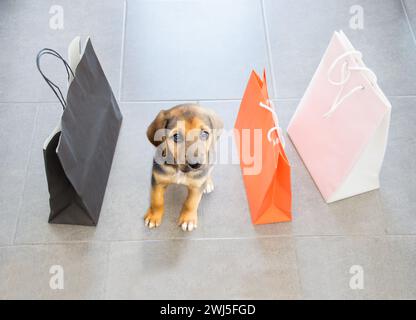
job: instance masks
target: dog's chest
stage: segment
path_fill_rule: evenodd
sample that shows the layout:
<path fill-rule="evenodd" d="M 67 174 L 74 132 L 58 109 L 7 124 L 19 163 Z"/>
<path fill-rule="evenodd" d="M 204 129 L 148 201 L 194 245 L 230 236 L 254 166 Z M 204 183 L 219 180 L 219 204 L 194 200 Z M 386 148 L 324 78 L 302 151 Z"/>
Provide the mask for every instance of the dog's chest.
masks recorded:
<path fill-rule="evenodd" d="M 187 180 L 187 178 L 185 174 L 186 173 L 182 173 L 184 172 L 178 170 L 174 176 L 174 178 L 173 178 L 175 183 L 178 184 L 186 184 Z"/>

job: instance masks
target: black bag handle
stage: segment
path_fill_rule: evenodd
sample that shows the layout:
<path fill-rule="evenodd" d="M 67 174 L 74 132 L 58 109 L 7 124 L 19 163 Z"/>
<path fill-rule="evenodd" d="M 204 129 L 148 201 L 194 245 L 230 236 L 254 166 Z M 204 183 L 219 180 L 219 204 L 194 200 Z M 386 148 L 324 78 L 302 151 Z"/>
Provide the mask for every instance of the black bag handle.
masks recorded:
<path fill-rule="evenodd" d="M 46 82 L 52 90 L 58 99 L 64 110 L 66 106 L 66 101 L 59 87 L 48 78 L 47 78 L 43 72 L 40 67 L 40 59 L 43 55 L 47 54 L 52 55 L 56 57 L 62 61 L 66 69 L 68 80 L 69 82 L 71 74 L 74 78 L 75 77 L 74 73 L 69 65 L 66 61 L 59 53 L 52 49 L 47 48 L 43 48 L 45 49 L 40 50 L 36 58 L 36 62 L 37 68 L 40 73 Z"/>

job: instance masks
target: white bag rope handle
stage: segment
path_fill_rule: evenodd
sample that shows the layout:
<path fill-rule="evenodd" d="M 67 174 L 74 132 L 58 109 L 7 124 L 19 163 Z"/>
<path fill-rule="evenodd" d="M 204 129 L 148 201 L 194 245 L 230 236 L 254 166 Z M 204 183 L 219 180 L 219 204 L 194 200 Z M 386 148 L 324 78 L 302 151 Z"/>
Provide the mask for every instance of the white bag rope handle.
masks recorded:
<path fill-rule="evenodd" d="M 327 74 L 327 78 L 329 82 L 333 85 L 341 87 L 329 111 L 324 114 L 325 118 L 329 116 L 348 98 L 357 92 L 365 89 L 365 85 L 360 85 L 353 88 L 347 93 L 343 96 L 342 96 L 345 86 L 349 79 L 351 75 L 351 71 L 363 71 L 368 73 L 371 83 L 377 83 L 377 78 L 373 71 L 366 67 L 350 67 L 348 62 L 349 61 L 345 60 L 341 69 L 341 80 L 337 82 L 331 79 L 331 75 L 336 65 L 342 60 L 349 56 L 357 56 L 360 60 L 362 57 L 362 53 L 356 50 L 352 50 L 346 52 L 335 59 L 329 68 Z"/>
<path fill-rule="evenodd" d="M 279 143 L 279 139 L 284 149 L 285 147 L 285 140 L 284 140 L 282 128 L 279 126 L 278 121 L 277 115 L 275 111 L 271 100 L 267 100 L 268 105 L 262 102 L 259 103 L 259 106 L 267 110 L 272 113 L 273 120 L 275 124 L 275 126 L 269 129 L 267 134 L 267 138 L 269 142 L 272 142 L 274 146 L 275 145 Z M 272 140 L 271 134 L 275 131 L 277 132 L 277 138 L 276 138 Z"/>

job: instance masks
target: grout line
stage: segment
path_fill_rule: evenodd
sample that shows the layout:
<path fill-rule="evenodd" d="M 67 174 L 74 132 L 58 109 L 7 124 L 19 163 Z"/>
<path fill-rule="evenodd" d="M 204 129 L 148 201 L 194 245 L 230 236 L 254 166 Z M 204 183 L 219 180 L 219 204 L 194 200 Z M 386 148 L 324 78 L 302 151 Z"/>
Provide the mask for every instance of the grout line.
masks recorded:
<path fill-rule="evenodd" d="M 201 102 L 225 102 L 232 101 L 239 102 L 243 99 L 241 98 L 218 98 L 220 99 L 212 98 L 202 98 L 204 99 L 199 99 L 196 101 Z"/>
<path fill-rule="evenodd" d="M 120 102 L 123 103 L 151 103 L 170 102 L 191 102 L 206 101 L 210 102 L 212 101 L 216 102 L 237 101 L 241 101 L 241 98 L 234 98 L 214 99 L 216 98 L 210 99 L 203 99 L 191 98 L 187 99 L 186 98 L 182 99 L 171 99 L 151 100 L 144 100 L 146 99 L 140 100 L 124 100 Z"/>
<path fill-rule="evenodd" d="M 416 98 L 416 95 L 386 95 L 387 98 Z"/>
<path fill-rule="evenodd" d="M 168 99 L 164 100 L 128 100 L 120 101 L 120 103 L 125 104 L 131 104 L 154 103 L 182 103 L 193 102 L 195 103 L 203 100 L 191 99 L 185 99 L 173 100 Z M 222 101 L 228 101 L 226 100 L 219 100 Z"/>
<path fill-rule="evenodd" d="M 35 105 L 44 104 L 55 104 L 59 105 L 59 102 L 47 101 L 0 101 L 0 104 L 37 104 Z"/>
<path fill-rule="evenodd" d="M 47 246 L 50 245 L 70 245 L 93 244 L 103 244 L 107 243 L 111 246 L 116 243 L 122 244 L 135 243 L 161 242 L 174 241 L 229 241 L 252 240 L 262 240 L 283 238 L 294 239 L 292 240 L 298 239 L 339 238 L 416 238 L 416 234 L 386 234 L 383 233 L 379 234 L 360 234 L 338 235 L 280 235 L 249 236 L 247 237 L 223 237 L 201 238 L 195 238 L 177 237 L 161 239 L 143 239 L 121 240 L 87 240 L 69 241 L 26 243 L 21 243 L 10 245 L 0 245 L 0 248 L 15 247 Z"/>
<path fill-rule="evenodd" d="M 204 102 L 241 102 L 242 98 L 232 98 L 218 99 L 212 98 L 214 99 L 191 99 L 169 100 L 170 99 L 162 100 L 129 100 L 121 101 L 121 103 L 130 104 L 153 103 L 167 103 L 171 102 L 172 103 L 190 101 L 194 101 L 203 103 Z M 301 97 L 283 97 L 279 98 L 271 98 L 272 101 L 278 101 L 282 102 L 289 101 L 299 101 L 303 98 Z M 387 98 L 416 98 L 416 95 L 386 95 Z"/>
<path fill-rule="evenodd" d="M 303 299 L 304 293 L 304 287 L 300 270 L 299 265 L 299 261 L 298 246 L 296 242 L 296 238 L 294 239 L 295 243 L 293 244 L 295 248 L 294 249 L 296 264 L 296 271 L 298 279 L 299 291 L 301 295 L 301 299 Z"/>
<path fill-rule="evenodd" d="M 406 18 L 407 23 L 415 45 L 416 45 L 416 37 L 411 24 L 410 21 L 407 11 L 406 6 L 404 2 L 404 0 L 401 0 L 401 4 Z"/>
<path fill-rule="evenodd" d="M 23 206 L 24 195 L 25 193 L 28 176 L 29 167 L 32 156 L 32 152 L 33 148 L 35 134 L 37 130 L 37 126 L 39 114 L 39 106 L 37 106 L 36 109 L 34 118 L 33 122 L 33 126 L 31 134 L 29 150 L 26 163 L 25 165 L 24 178 L 23 184 L 19 201 L 17 212 L 17 217 L 13 233 L 12 244 L 14 245 L 15 243 L 17 232 L 18 227 L 20 220 L 21 211 Z"/>
<path fill-rule="evenodd" d="M 270 69 L 270 77 L 272 81 L 273 95 L 277 97 L 277 89 L 275 76 L 274 69 L 275 71 L 272 57 L 272 53 L 270 40 L 270 36 L 268 30 L 267 16 L 266 16 L 264 0 L 260 0 L 261 9 L 262 11 L 263 25 L 265 33 L 265 39 L 266 43 L 268 60 Z"/>
<path fill-rule="evenodd" d="M 242 98 L 228 98 L 220 99 L 222 98 L 217 99 L 213 98 L 214 99 L 182 99 L 174 100 L 176 99 L 156 100 L 131 100 L 119 101 L 119 103 L 128 104 L 161 103 L 174 103 L 197 102 L 240 102 Z M 15 101 L 1 102 L 0 100 L 0 105 L 9 104 L 33 104 L 31 105 L 38 104 L 36 105 L 45 104 L 57 104 L 56 102 L 46 101 L 24 102 L 26 101 Z M 303 97 L 283 97 L 279 98 L 271 98 L 272 101 L 278 101 L 282 102 L 289 101 L 298 101 Z M 416 95 L 411 94 L 409 95 L 386 95 L 387 98 L 416 98 Z"/>
<path fill-rule="evenodd" d="M 102 299 L 107 299 L 107 295 L 109 282 L 110 268 L 110 259 L 112 243 L 110 241 L 107 245 L 107 250 L 106 263 L 107 265 L 105 275 L 103 295 Z"/>
<path fill-rule="evenodd" d="M 123 19 L 122 37 L 121 40 L 122 40 L 121 47 L 120 68 L 119 83 L 119 85 L 118 100 L 121 101 L 122 97 L 123 80 L 124 62 L 125 42 L 126 27 L 127 13 L 127 0 L 124 0 Z"/>

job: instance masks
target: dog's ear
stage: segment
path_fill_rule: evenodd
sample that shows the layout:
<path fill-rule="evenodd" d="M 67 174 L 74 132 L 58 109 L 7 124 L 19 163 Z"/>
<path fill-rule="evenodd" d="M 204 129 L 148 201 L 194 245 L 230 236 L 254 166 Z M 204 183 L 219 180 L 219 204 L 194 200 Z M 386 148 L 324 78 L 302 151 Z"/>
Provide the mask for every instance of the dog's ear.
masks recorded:
<path fill-rule="evenodd" d="M 222 133 L 223 127 L 224 127 L 223 122 L 219 116 L 213 111 L 211 110 L 207 110 L 208 115 L 210 123 L 210 125 L 215 135 L 215 141 L 219 138 Z"/>
<path fill-rule="evenodd" d="M 153 121 L 149 126 L 147 130 L 147 136 L 149 141 L 156 147 L 162 143 L 163 141 L 162 135 L 157 133 L 158 130 L 166 128 L 166 126 L 168 119 L 168 112 L 164 110 L 161 110 Z"/>

